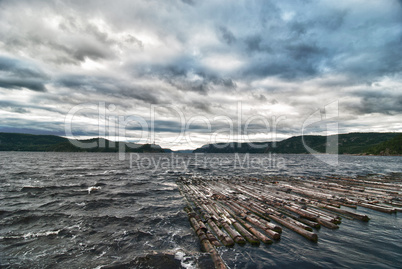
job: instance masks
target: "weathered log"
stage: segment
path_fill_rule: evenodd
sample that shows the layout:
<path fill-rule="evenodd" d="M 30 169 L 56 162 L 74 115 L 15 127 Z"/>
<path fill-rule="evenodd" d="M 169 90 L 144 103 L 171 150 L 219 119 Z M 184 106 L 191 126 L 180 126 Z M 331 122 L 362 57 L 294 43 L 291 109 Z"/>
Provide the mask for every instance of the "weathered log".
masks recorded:
<path fill-rule="evenodd" d="M 302 209 L 297 207 L 298 206 L 291 206 L 285 205 L 284 208 L 288 210 L 298 214 L 299 215 L 304 218 L 312 221 L 316 221 L 317 219 L 317 215 L 312 214 Z"/>
<path fill-rule="evenodd" d="M 264 243 L 269 244 L 273 243 L 272 242 L 272 240 L 267 237 L 263 234 L 257 230 L 241 218 L 237 216 L 236 215 L 235 213 L 228 209 L 227 208 L 227 212 L 230 214 L 242 225 L 256 237 Z M 257 244 L 257 242 L 252 242 L 246 235 L 241 233 L 247 240 L 251 243 Z"/>
<path fill-rule="evenodd" d="M 273 224 L 269 222 L 269 218 L 263 215 L 255 214 L 257 215 L 252 215 L 251 212 L 256 213 L 252 211 L 248 211 L 247 214 L 250 216 L 248 217 L 252 216 L 252 218 L 256 219 L 264 225 L 268 227 L 267 228 L 278 233 L 280 233 L 282 232 L 282 228 L 280 226 Z M 247 209 L 246 205 L 242 204 L 244 203 L 239 203 L 239 205 L 243 206 Z M 247 220 L 251 222 L 251 220 L 247 219 Z M 241 215 L 242 217 L 245 215 Z M 276 235 L 273 236 L 277 237 Z M 265 213 L 264 211 L 263 213 Z M 274 239 L 276 239 L 275 237 Z"/>
<path fill-rule="evenodd" d="M 216 250 L 211 244 L 208 240 L 204 240 L 200 242 L 207 253 L 208 252 L 210 254 L 215 267 L 215 269 L 226 269 L 227 267 L 223 261 L 221 257 Z"/>
<path fill-rule="evenodd" d="M 248 223 L 244 221 L 239 218 L 238 221 L 252 233 L 260 240 L 264 243 L 267 244 L 272 244 L 273 242 L 273 241 L 257 230 L 249 224 Z"/>
<path fill-rule="evenodd" d="M 311 241 L 316 242 L 318 241 L 318 237 L 317 234 L 314 233 L 306 230 L 288 222 L 283 220 L 277 216 L 271 215 L 270 217 L 277 222 L 290 229 L 308 239 Z"/>
<path fill-rule="evenodd" d="M 189 214 L 190 223 L 192 224 L 192 226 L 196 233 L 205 251 L 209 253 L 216 269 L 223 269 L 227 268 L 221 257 L 211 243 L 210 239 L 212 239 L 214 243 L 216 240 L 216 238 L 214 238 L 212 234 L 208 235 L 204 229 L 205 228 L 201 227 L 195 217 L 190 216 L 193 214 Z M 189 213 L 192 213 L 190 209 L 185 210 Z"/>
<path fill-rule="evenodd" d="M 247 226 L 242 225 L 236 221 L 237 222 L 233 222 L 232 224 L 235 228 L 248 242 L 252 244 L 259 245 L 260 243 L 257 237 L 246 230 L 247 227 Z M 248 227 L 249 229 L 250 227 L 250 226 Z M 245 226 L 246 228 L 244 228 Z"/>
<path fill-rule="evenodd" d="M 232 224 L 232 221 L 226 217 L 222 212 L 220 216 L 220 221 L 222 226 L 234 241 L 239 244 L 244 244 L 247 242 L 246 241 L 239 232 L 238 232 L 229 225 Z M 212 213 L 216 216 L 218 213 L 219 209 L 218 209 L 212 205 L 209 206 L 209 207 Z"/>
<path fill-rule="evenodd" d="M 367 222 L 369 221 L 369 217 L 366 215 L 356 213 L 345 210 L 338 208 L 333 207 L 325 205 L 320 205 L 324 208 L 330 210 L 334 212 L 340 213 L 346 215 L 347 215 L 356 219 L 361 220 Z"/>
<path fill-rule="evenodd" d="M 249 242 L 253 244 L 259 244 L 259 240 L 253 235 L 249 232 L 241 225 L 234 219 L 232 217 L 227 211 L 226 209 L 222 208 L 215 203 L 214 202 L 211 206 L 222 218 L 222 220 L 228 224 L 231 224 L 240 234 L 242 236 Z M 237 241 L 235 240 L 239 240 L 236 234 L 234 240 L 238 243 L 243 243 L 243 241 Z M 230 234 L 232 233 L 228 231 L 229 235 Z"/>
<path fill-rule="evenodd" d="M 319 229 L 322 226 L 317 222 L 313 221 L 312 221 L 301 217 L 297 218 L 297 220 L 313 228 Z"/>
<path fill-rule="evenodd" d="M 327 228 L 332 229 L 338 229 L 339 227 L 339 226 L 329 221 L 322 219 L 319 217 L 318 219 L 317 217 L 317 222 L 321 225 Z"/>
<path fill-rule="evenodd" d="M 233 239 L 224 233 L 215 223 L 212 219 L 209 219 L 208 222 L 209 227 L 210 227 L 222 243 L 223 245 L 228 246 L 233 246 L 234 244 L 234 243 Z"/>
<path fill-rule="evenodd" d="M 259 228 L 265 231 L 269 236 L 275 240 L 279 240 L 280 236 L 279 232 L 282 232 L 282 229 L 278 226 L 276 225 L 261 219 L 259 217 L 251 215 L 251 212 L 248 212 L 245 210 L 240 209 L 242 208 L 236 207 L 235 208 L 234 203 L 227 201 L 225 204 L 233 209 L 237 215 L 238 215 L 243 219 L 253 224 Z M 259 236 L 254 233 L 257 237 Z M 247 212 L 249 215 L 245 214 Z M 259 240 L 261 240 L 265 243 L 262 239 Z"/>
<path fill-rule="evenodd" d="M 255 225 L 266 232 L 271 238 L 275 240 L 279 240 L 280 238 L 280 234 L 278 231 L 282 232 L 282 229 L 278 226 L 271 223 L 267 222 L 264 224 L 260 218 L 253 216 L 247 215 L 243 213 L 242 216 L 244 219 L 251 223 Z M 272 225 L 274 226 L 269 226 Z"/>
<path fill-rule="evenodd" d="M 211 243 L 212 244 L 217 247 L 223 246 L 222 245 L 218 239 L 209 231 L 208 230 L 205 232 L 208 239 Z"/>
<path fill-rule="evenodd" d="M 386 213 L 396 213 L 396 209 L 394 208 L 382 206 L 374 205 L 366 203 L 360 203 L 357 205 L 364 207 L 372 209 L 378 211 Z"/>

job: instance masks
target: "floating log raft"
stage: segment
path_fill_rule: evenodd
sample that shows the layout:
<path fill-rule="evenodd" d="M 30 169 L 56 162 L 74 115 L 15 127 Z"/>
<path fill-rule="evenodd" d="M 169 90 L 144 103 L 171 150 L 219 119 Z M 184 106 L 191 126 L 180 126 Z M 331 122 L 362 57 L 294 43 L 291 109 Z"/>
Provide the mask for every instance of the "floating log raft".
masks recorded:
<path fill-rule="evenodd" d="M 248 242 L 253 245 L 266 244 L 271 244 L 280 239 L 283 226 L 313 242 L 318 242 L 318 236 L 316 232 L 321 227 L 331 229 L 338 229 L 342 218 L 366 222 L 370 219 L 367 215 L 356 212 L 361 207 L 385 213 L 391 214 L 402 211 L 402 179 L 389 176 L 346 178 L 332 176 L 324 178 L 298 177 L 273 177 L 260 179 L 244 177 L 225 178 L 221 177 L 191 177 L 178 178 L 177 184 L 181 193 L 186 199 L 188 205 L 185 209 L 192 227 L 199 238 L 202 246 L 211 256 L 216 268 L 226 268 L 225 264 L 219 255 L 216 248 L 224 246 L 231 247 L 237 244 L 243 245 Z"/>

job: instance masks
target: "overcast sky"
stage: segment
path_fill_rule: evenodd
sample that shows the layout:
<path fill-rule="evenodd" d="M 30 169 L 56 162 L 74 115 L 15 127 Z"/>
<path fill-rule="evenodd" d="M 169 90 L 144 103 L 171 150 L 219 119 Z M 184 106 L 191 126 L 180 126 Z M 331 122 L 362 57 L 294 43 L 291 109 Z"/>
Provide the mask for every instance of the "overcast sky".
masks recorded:
<path fill-rule="evenodd" d="M 402 132 L 402 1 L 393 0 L 261 1 L 197 1 L 193 0 L 135 1 L 14 1 L 0 0 L 0 132 L 66 135 L 66 124 L 71 127 L 72 135 L 79 138 L 113 134 L 113 130 L 120 130 L 120 135 L 108 138 L 144 142 L 155 140 L 157 144 L 174 149 L 193 148 L 207 143 L 245 140 L 258 141 L 278 140 L 303 133 L 319 134 L 357 132 Z M 328 117 L 334 124 L 326 130 Z M 153 137 L 149 132 L 152 128 L 156 131 Z"/>

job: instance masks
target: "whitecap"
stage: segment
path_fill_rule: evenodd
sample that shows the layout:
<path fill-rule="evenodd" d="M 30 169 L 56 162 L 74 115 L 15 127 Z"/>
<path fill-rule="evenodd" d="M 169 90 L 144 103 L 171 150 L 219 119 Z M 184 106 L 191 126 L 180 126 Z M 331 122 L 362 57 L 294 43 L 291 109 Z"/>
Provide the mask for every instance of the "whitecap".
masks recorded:
<path fill-rule="evenodd" d="M 28 233 L 23 235 L 22 237 L 25 239 L 39 237 L 43 236 L 58 235 L 61 230 L 58 230 L 54 231 L 48 231 L 35 233 L 31 232 Z"/>
<path fill-rule="evenodd" d="M 175 259 L 179 260 L 181 262 L 181 266 L 184 268 L 189 269 L 194 269 L 196 268 L 195 263 L 191 258 L 193 258 L 189 256 L 182 250 L 180 249 L 175 252 Z"/>
<path fill-rule="evenodd" d="M 88 194 L 92 194 L 90 193 L 93 192 L 97 191 L 101 189 L 101 187 L 97 187 L 94 186 L 90 187 L 86 190 L 88 190 Z"/>

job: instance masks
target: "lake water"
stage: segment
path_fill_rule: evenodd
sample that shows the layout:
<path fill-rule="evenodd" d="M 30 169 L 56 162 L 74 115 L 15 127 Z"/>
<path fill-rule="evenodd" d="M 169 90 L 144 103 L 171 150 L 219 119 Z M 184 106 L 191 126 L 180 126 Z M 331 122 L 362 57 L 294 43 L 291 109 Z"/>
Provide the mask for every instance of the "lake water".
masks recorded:
<path fill-rule="evenodd" d="M 317 158 L 310 155 L 254 155 L 212 154 L 205 155 L 185 154 L 127 154 L 123 161 L 114 153 L 67 153 L 0 152 L 0 268 L 123 268 L 178 267 L 195 268 L 206 257 L 201 253 L 198 239 L 191 228 L 183 209 L 185 202 L 178 190 L 175 181 L 179 175 L 200 175 L 206 178 L 213 176 L 249 176 L 262 177 L 277 175 L 320 177 L 330 175 L 352 176 L 372 174 L 402 173 L 402 157 L 348 156 L 339 156 L 338 165 L 329 165 L 322 155 Z M 369 215 L 372 219 L 367 223 L 344 219 L 339 230 L 322 229 L 317 232 L 319 237 L 318 243 L 313 243 L 285 228 L 281 240 L 269 246 L 236 246 L 232 248 L 219 248 L 222 258 L 230 268 L 402 268 L 402 220 L 401 213 L 390 215 L 359 207 L 356 211 Z M 163 266 L 157 261 L 162 258 L 171 257 Z M 172 254 L 165 257 L 161 253 Z"/>

